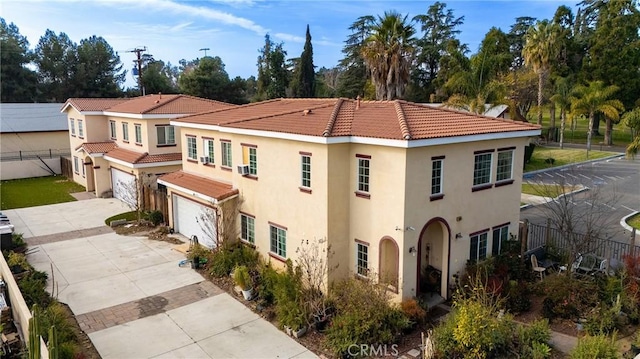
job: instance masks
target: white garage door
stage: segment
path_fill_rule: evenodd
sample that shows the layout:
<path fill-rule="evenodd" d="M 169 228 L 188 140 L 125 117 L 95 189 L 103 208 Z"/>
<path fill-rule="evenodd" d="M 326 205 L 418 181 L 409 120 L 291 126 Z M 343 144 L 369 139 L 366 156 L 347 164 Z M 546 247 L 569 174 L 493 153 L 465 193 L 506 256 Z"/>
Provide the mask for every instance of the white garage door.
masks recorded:
<path fill-rule="evenodd" d="M 174 230 L 190 239 L 195 235 L 199 243 L 213 249 L 216 245 L 215 235 L 216 237 L 216 214 L 214 209 L 184 198 L 174 194 L 172 197 L 174 199 L 173 204 Z"/>
<path fill-rule="evenodd" d="M 136 184 L 136 179 L 134 175 L 118 170 L 114 168 L 111 168 L 112 185 L 113 193 L 113 197 L 117 198 L 128 204 L 130 207 L 135 208 L 137 197 L 136 193 L 137 189 Z"/>

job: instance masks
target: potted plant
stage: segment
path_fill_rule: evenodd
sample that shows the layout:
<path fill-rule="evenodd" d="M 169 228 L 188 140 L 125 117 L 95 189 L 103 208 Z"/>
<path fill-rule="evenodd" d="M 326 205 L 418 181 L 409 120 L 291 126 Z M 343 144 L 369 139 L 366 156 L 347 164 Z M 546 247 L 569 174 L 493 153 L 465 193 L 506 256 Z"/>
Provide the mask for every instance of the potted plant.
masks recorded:
<path fill-rule="evenodd" d="M 193 269 L 200 269 L 202 262 L 206 263 L 209 252 L 210 252 L 208 248 L 199 244 L 195 244 L 191 246 L 188 252 L 187 257 L 188 260 L 191 261 Z"/>
<path fill-rule="evenodd" d="M 241 289 L 245 300 L 251 300 L 253 296 L 253 291 L 252 287 L 251 278 L 247 267 L 243 265 L 239 265 L 241 266 L 236 266 L 233 272 L 233 278 L 235 282 Z"/>

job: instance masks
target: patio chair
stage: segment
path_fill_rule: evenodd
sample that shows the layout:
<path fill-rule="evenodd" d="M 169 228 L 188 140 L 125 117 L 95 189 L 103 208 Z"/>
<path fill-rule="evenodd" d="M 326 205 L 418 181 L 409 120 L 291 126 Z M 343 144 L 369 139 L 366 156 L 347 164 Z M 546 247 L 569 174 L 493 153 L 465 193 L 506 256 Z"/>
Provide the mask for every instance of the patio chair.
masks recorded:
<path fill-rule="evenodd" d="M 531 262 L 533 271 L 538 273 L 540 277 L 541 280 L 543 280 L 544 274 L 547 268 L 539 266 L 537 258 L 535 254 L 532 254 L 531 257 Z"/>

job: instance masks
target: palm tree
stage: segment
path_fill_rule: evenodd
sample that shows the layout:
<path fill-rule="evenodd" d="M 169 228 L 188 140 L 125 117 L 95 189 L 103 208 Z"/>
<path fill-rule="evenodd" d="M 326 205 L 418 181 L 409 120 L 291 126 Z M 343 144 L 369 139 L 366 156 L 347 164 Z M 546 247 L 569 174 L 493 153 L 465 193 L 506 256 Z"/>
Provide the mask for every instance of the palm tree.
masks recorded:
<path fill-rule="evenodd" d="M 539 22 L 528 30 L 525 36 L 525 44 L 522 51 L 526 64 L 530 65 L 538 75 L 538 113 L 537 124 L 542 124 L 542 119 L 543 89 L 546 75 L 551 65 L 551 60 L 556 57 L 557 47 L 557 39 L 558 29 L 557 25 L 544 20 Z"/>
<path fill-rule="evenodd" d="M 626 155 L 630 158 L 634 158 L 640 150 L 640 107 L 637 107 L 632 110 L 626 113 L 622 116 L 622 120 L 632 131 L 632 142 L 628 146 L 626 150 Z"/>
<path fill-rule="evenodd" d="M 593 130 L 594 117 L 596 113 L 602 113 L 608 121 L 619 118 L 620 112 L 624 109 L 623 104 L 618 99 L 610 99 L 618 89 L 615 85 L 605 87 L 604 82 L 600 81 L 592 81 L 586 86 L 580 85 L 575 87 L 571 99 L 571 112 L 575 115 L 586 115 L 589 119 L 589 125 L 587 135 L 587 158 L 591 147 L 591 141 Z"/>
<path fill-rule="evenodd" d="M 403 16 L 396 12 L 385 12 L 383 17 L 379 16 L 376 22 L 371 25 L 371 34 L 365 41 L 362 51 L 362 56 L 369 70 L 376 92 L 376 99 L 381 100 L 390 100 L 402 97 L 405 88 L 409 80 L 414 48 L 414 40 L 415 29 L 407 20 L 407 16 Z"/>
<path fill-rule="evenodd" d="M 559 146 L 562 150 L 563 146 L 567 112 L 571 107 L 571 91 L 568 79 L 566 78 L 559 78 L 556 84 L 555 94 L 549 99 L 556 105 L 560 108 L 561 114 L 561 125 L 559 142 Z"/>
<path fill-rule="evenodd" d="M 448 100 L 444 102 L 446 106 L 466 111 L 472 113 L 481 115 L 485 113 L 489 110 L 501 104 L 507 104 L 506 97 L 506 85 L 502 82 L 497 80 L 493 80 L 481 88 L 477 86 L 472 86 L 464 93 L 457 93 L 451 96 Z"/>

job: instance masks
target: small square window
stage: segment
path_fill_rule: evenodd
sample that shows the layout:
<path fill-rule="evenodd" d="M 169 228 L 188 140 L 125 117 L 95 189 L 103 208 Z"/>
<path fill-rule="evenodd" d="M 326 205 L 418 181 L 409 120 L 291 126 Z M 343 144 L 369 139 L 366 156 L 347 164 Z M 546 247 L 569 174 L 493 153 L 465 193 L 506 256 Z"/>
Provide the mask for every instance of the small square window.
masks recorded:
<path fill-rule="evenodd" d="M 160 126 L 156 127 L 157 131 L 157 141 L 158 145 L 171 145 L 175 144 L 175 131 L 174 126 L 168 125 L 166 126 Z"/>

